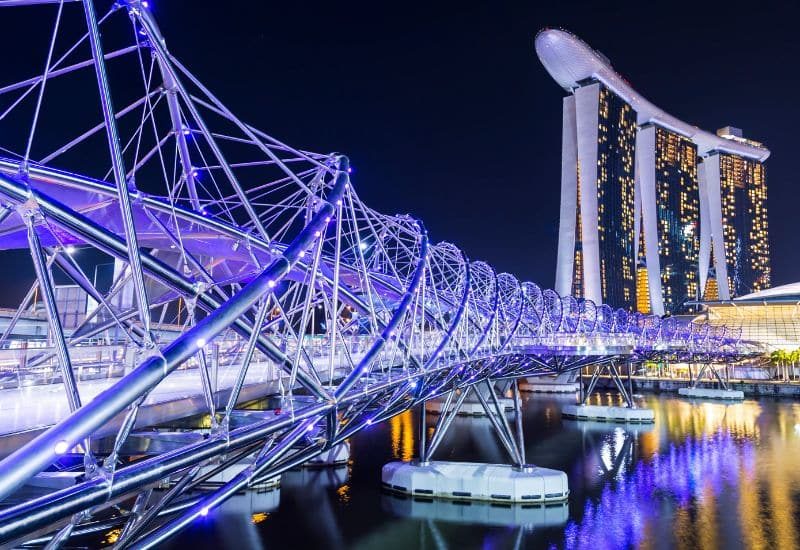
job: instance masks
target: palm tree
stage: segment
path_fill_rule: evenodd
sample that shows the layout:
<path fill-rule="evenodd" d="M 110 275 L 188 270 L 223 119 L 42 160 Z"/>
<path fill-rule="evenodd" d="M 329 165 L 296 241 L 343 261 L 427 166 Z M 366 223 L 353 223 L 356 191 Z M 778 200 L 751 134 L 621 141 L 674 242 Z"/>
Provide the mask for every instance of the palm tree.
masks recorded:
<path fill-rule="evenodd" d="M 792 366 L 792 370 L 790 374 L 790 380 L 794 375 L 794 370 L 800 360 L 800 348 L 796 348 L 789 354 L 790 356 L 789 358 Z"/>
<path fill-rule="evenodd" d="M 780 374 L 781 379 L 784 379 L 784 367 L 786 363 L 787 357 L 787 352 L 781 348 L 770 353 L 770 363 L 775 366 Z"/>

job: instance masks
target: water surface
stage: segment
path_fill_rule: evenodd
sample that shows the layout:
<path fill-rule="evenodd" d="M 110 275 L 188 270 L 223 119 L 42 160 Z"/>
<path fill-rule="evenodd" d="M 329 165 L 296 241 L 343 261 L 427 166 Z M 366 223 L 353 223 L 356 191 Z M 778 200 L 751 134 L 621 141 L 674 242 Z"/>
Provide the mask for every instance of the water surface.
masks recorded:
<path fill-rule="evenodd" d="M 345 468 L 285 473 L 280 491 L 242 495 L 202 520 L 174 541 L 173 548 L 356 548 L 380 550 L 422 548 L 660 548 L 792 548 L 800 546 L 800 403 L 750 399 L 736 404 L 686 400 L 671 396 L 642 395 L 639 402 L 655 410 L 654 426 L 629 426 L 562 419 L 559 408 L 573 397 L 523 395 L 527 462 L 567 472 L 572 495 L 563 507 L 502 507 L 486 505 L 415 501 L 380 491 L 380 469 L 388 461 L 415 457 L 417 442 L 415 413 L 407 412 L 359 434 L 351 440 L 351 460 Z M 486 418 L 458 418 L 437 453 L 437 459 L 503 462 L 507 459 Z M 595 395 L 595 402 L 617 403 L 616 394 Z M 436 419 L 429 416 L 429 431 Z"/>

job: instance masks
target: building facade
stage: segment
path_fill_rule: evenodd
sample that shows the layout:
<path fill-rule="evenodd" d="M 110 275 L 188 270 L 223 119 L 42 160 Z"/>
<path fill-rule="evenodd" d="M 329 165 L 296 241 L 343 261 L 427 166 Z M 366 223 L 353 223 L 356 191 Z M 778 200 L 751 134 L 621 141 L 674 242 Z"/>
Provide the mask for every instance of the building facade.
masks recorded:
<path fill-rule="evenodd" d="M 703 165 L 709 189 L 720 190 L 719 211 L 711 214 L 722 216 L 721 235 L 709 245 L 713 252 L 715 246 L 720 250 L 719 258 L 714 262 L 716 269 L 715 285 L 724 287 L 720 297 L 724 297 L 724 291 L 728 291 L 728 297 L 735 297 L 769 288 L 771 275 L 768 233 L 766 170 L 764 164 L 755 160 L 727 153 L 714 153 L 704 160 Z M 724 273 L 717 267 L 717 263 L 724 266 Z M 720 131 L 736 131 L 736 129 L 727 128 Z M 720 281 L 727 281 L 727 285 L 720 285 Z"/>
<path fill-rule="evenodd" d="M 778 350 L 794 351 L 800 347 L 800 283 L 792 283 L 741 296 L 732 300 L 709 300 L 703 303 L 703 310 L 695 320 L 702 322 L 741 329 L 741 339 L 763 345 L 767 352 Z"/>
<path fill-rule="evenodd" d="M 722 300 L 768 287 L 770 278 L 765 168 L 763 164 L 770 152 L 759 143 L 742 138 L 741 131 L 727 126 L 714 135 L 674 118 L 644 99 L 612 68 L 608 60 L 572 34 L 559 30 L 544 30 L 536 38 L 536 52 L 549 73 L 569 94 L 563 102 L 561 205 L 555 290 L 632 310 L 662 314 L 685 312 L 687 302 L 704 298 L 707 291 L 715 291 Z"/>
<path fill-rule="evenodd" d="M 644 250 L 638 250 L 637 255 L 642 258 L 648 274 L 648 293 L 651 311 L 676 313 L 687 300 L 695 300 L 698 295 L 700 228 L 700 199 L 697 166 L 697 147 L 690 139 L 676 132 L 655 124 L 645 124 L 637 131 L 639 199 L 642 227 L 638 229 Z"/>

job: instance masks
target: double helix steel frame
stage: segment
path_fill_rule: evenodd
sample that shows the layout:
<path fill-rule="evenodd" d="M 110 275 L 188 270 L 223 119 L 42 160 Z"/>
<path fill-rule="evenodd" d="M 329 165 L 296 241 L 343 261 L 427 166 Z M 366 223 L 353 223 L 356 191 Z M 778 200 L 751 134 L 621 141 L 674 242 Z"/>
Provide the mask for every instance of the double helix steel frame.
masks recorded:
<path fill-rule="evenodd" d="M 50 4 L 51 25 L 42 72 L 0 86 L 0 135 L 17 137 L 0 142 L 0 249 L 29 249 L 37 276 L 0 343 L 8 342 L 19 319 L 42 295 L 49 329 L 46 348 L 29 354 L 16 374 L 21 380 L 32 368 L 50 368 L 64 389 L 71 413 L 0 462 L 0 498 L 8 498 L 67 454 L 82 455 L 82 476 L 75 485 L 0 510 L 0 542 L 19 541 L 40 532 L 54 549 L 108 521 L 122 526 L 116 547 L 150 548 L 173 535 L 240 490 L 326 452 L 364 428 L 434 398 L 461 399 L 474 386 L 582 367 L 618 356 L 644 360 L 664 353 L 727 359 L 752 352 L 737 335 L 695 324 L 680 330 L 673 323 L 558 294 L 469 258 L 452 243 L 431 244 L 422 222 L 408 215 L 385 216 L 363 204 L 351 183 L 349 158 L 339 153 L 320 154 L 295 148 L 240 120 L 170 53 L 146 0 L 120 0 L 98 17 L 93 1 L 2 0 L 0 7 Z M 140 460 L 129 460 L 123 449 L 144 425 L 139 419 L 164 380 L 186 372 L 196 374 L 202 405 L 181 413 L 208 415 L 207 437 Z M 77 363 L 85 346 L 99 343 L 123 351 L 122 375 L 91 400 L 83 399 Z M 66 279 L 94 304 L 79 323 L 68 327 L 59 305 L 56 279 Z M 281 399 L 280 414 L 253 415 L 246 423 L 237 421 L 237 406 L 253 396 L 249 388 L 266 385 Z M 74 257 L 74 247 L 115 263 L 112 283 L 99 284 Z M 210 475 L 246 458 L 248 466 L 216 490 L 200 494 L 193 491 Z M 15 119 L 29 122 L 29 132 L 3 132 L 1 127 Z M 524 446 L 508 444 L 518 462 L 524 462 Z M 73 100 L 87 105 L 65 110 L 63 97 Z M 166 482 L 172 489 L 157 493 L 152 487 Z M 97 451 L 100 440 L 111 442 L 106 452 Z M 86 111 L 100 120 L 87 126 Z M 432 440 L 424 460 L 439 443 Z M 230 375 L 221 383 L 220 368 Z"/>

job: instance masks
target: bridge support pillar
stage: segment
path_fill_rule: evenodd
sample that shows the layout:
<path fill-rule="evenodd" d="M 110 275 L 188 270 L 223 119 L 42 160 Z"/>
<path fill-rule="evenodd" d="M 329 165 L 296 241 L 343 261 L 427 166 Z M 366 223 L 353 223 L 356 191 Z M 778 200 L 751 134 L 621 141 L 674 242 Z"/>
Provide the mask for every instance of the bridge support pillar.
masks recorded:
<path fill-rule="evenodd" d="M 516 381 L 511 383 L 512 405 L 515 414 L 513 431 L 509 424 L 505 407 L 498 396 L 494 382 L 486 381 L 480 384 L 463 389 L 458 395 L 452 390 L 445 399 L 430 442 L 428 442 L 425 424 L 420 424 L 420 453 L 417 460 L 408 462 L 394 461 L 385 465 L 382 470 L 382 486 L 388 490 L 417 497 L 456 500 L 476 500 L 492 502 L 538 504 L 563 501 L 569 497 L 568 479 L 564 472 L 535 466 L 526 463 L 525 454 L 520 393 Z M 492 464 L 438 461 L 431 459 L 470 394 L 474 395 L 491 423 L 498 438 L 507 452 L 512 464 Z"/>
<path fill-rule="evenodd" d="M 462 416 L 474 416 L 478 417 L 488 415 L 477 396 L 477 393 L 471 393 L 461 405 L 457 413 Z M 442 415 L 446 405 L 445 400 L 436 399 L 427 401 L 424 406 L 427 412 L 436 415 Z M 505 411 L 510 411 L 514 410 L 514 403 L 512 398 L 499 395 L 498 400 Z M 481 391 L 484 398 L 488 399 L 489 395 L 487 390 L 474 389 L 474 392 Z M 453 407 L 455 403 L 451 403 L 449 407 Z"/>
<path fill-rule="evenodd" d="M 349 443 L 346 441 L 332 447 L 326 451 L 318 455 L 306 462 L 303 466 L 315 468 L 331 466 L 341 466 L 346 464 L 350 457 L 350 448 Z"/>
<path fill-rule="evenodd" d="M 690 387 L 678 389 L 678 394 L 685 397 L 708 399 L 735 400 L 740 400 L 744 399 L 744 395 L 743 391 L 730 389 L 727 382 L 727 375 L 724 377 L 719 374 L 719 365 L 708 362 L 700 365 L 696 370 L 696 375 L 690 371 L 691 375 Z M 704 376 L 708 378 L 711 387 L 698 387 L 698 384 L 703 381 Z M 716 383 L 717 388 L 712 386 Z"/>
<path fill-rule="evenodd" d="M 527 378 L 520 381 L 519 385 L 519 389 L 523 391 L 537 393 L 570 393 L 574 394 L 580 390 L 580 384 L 578 380 L 582 377 L 579 370 L 578 372 L 568 372 L 553 376 L 542 376 Z"/>
<path fill-rule="evenodd" d="M 632 363 L 626 361 L 625 368 L 626 380 L 623 380 L 622 363 L 618 360 L 613 359 L 595 365 L 587 387 L 581 386 L 578 403 L 573 405 L 565 405 L 562 409 L 562 416 L 574 419 L 626 423 L 654 423 L 654 412 L 650 409 L 637 407 L 633 400 L 632 375 Z M 595 391 L 599 377 L 603 374 L 607 375 L 613 382 L 624 402 L 623 406 L 588 404 L 589 399 Z"/>

